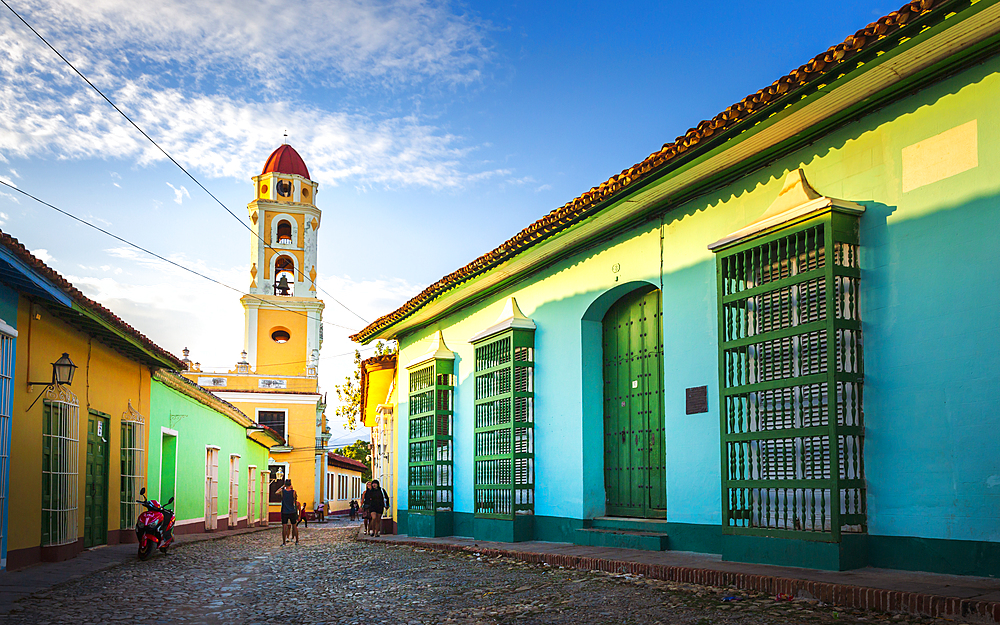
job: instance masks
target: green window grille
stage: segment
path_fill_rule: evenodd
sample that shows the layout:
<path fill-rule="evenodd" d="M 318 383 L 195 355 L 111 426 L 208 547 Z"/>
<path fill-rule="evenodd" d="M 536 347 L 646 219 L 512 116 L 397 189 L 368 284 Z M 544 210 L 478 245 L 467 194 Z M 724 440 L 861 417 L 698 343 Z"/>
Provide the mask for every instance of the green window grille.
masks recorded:
<path fill-rule="evenodd" d="M 843 532 L 866 532 L 866 496 L 863 461 L 864 428 L 862 406 L 863 372 L 861 322 L 859 316 L 858 216 L 829 209 L 787 228 L 718 251 L 717 262 L 720 341 L 720 386 L 723 506 L 723 530 L 727 533 L 801 538 L 837 542 Z"/>
<path fill-rule="evenodd" d="M 408 480 L 409 510 L 413 512 L 453 511 L 453 427 L 455 378 L 454 373 L 454 361 L 447 359 L 435 359 L 409 373 L 408 417 L 409 451 Z"/>
<path fill-rule="evenodd" d="M 475 375 L 475 423 L 474 427 L 475 481 L 475 515 L 481 517 L 511 519 L 516 515 L 534 514 L 533 381 L 534 331 L 522 328 L 512 328 L 474 343 Z"/>

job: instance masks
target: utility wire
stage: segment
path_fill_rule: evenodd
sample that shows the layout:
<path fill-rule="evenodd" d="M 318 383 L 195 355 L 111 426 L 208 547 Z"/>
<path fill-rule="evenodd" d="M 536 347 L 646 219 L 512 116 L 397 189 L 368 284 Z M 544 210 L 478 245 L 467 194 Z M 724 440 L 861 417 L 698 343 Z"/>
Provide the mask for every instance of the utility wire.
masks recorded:
<path fill-rule="evenodd" d="M 265 302 L 292 313 L 310 318 L 308 314 L 281 305 L 253 294 L 245 293 L 239 289 L 173 261 L 121 237 L 53 205 L 1 179 L 0 184 L 64 215 L 76 221 L 100 232 L 116 240 L 169 264 L 221 286 L 261 302 Z M 340 328 L 352 332 L 357 332 L 353 329 L 331 322 L 321 321 L 322 324 Z"/>
<path fill-rule="evenodd" d="M 245 228 L 273 252 L 279 253 L 219 199 L 151 137 L 63 55 L 17 12 L 10 5 L 6 0 L 0 0 L 13 14 L 66 64 L 126 120 L 146 139 L 151 143 L 167 158 Z M 367 324 L 371 323 L 338 300 L 331 294 L 310 279 L 309 281 L 316 286 L 334 302 Z M 304 281 L 308 279 L 300 267 L 298 271 Z"/>

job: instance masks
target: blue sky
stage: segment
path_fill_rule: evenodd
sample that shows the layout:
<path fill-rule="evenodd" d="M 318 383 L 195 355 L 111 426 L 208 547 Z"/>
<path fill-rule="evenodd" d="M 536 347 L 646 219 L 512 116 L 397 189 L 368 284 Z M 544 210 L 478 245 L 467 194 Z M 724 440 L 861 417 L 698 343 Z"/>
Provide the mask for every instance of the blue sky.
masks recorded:
<path fill-rule="evenodd" d="M 521 3 L 319 0 L 144 3 L 131 0 L 11 0 L 10 4 L 246 223 L 251 180 L 286 131 L 321 187 L 316 201 L 324 213 L 319 246 L 319 285 L 368 321 L 390 311 L 427 285 L 497 245 L 531 222 L 654 152 L 689 128 L 781 76 L 901 4 L 879 0 L 831 4 L 812 0 L 741 2 L 565 2 Z M 242 290 L 249 285 L 249 232 L 156 151 L 5 9 L 0 6 L 0 178 L 117 234 Z M 149 258 L 0 187 L 0 225 L 82 289 L 176 355 L 187 345 L 204 367 L 231 368 L 242 348 L 243 320 L 238 295 Z M 352 369 L 346 328 L 357 330 L 365 323 L 328 299 L 321 381 L 328 392 Z"/>

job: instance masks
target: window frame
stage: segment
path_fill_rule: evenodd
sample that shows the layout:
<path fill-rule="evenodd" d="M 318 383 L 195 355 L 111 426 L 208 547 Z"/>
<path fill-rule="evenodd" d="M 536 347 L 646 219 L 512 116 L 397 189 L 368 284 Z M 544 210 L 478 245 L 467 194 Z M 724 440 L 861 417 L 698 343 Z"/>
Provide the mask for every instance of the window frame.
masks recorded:
<path fill-rule="evenodd" d="M 42 456 L 42 487 L 41 547 L 52 547 L 74 543 L 78 540 L 80 411 L 77 397 L 66 387 L 56 384 L 46 388 L 43 401 Z M 46 455 L 46 439 L 55 439 L 62 450 L 61 459 L 57 459 L 59 471 L 54 471 L 52 452 Z M 66 427 L 55 434 L 52 429 L 54 419 L 52 412 L 54 406 L 59 406 L 60 415 L 57 419 Z M 54 440 L 48 440 L 49 450 L 54 444 Z M 45 479 L 49 479 L 47 492 Z M 59 493 L 57 501 L 55 492 Z"/>
<path fill-rule="evenodd" d="M 833 207 L 716 248 L 723 533 L 840 542 L 842 534 L 867 532 L 866 489 L 864 477 L 863 368 L 860 310 L 859 216 Z"/>

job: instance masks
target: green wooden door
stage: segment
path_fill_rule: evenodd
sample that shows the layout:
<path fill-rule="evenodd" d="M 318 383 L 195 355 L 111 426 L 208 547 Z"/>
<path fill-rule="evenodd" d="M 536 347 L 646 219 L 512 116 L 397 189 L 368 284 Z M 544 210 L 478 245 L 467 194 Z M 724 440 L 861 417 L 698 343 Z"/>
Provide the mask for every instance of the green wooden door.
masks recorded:
<path fill-rule="evenodd" d="M 666 518 L 665 459 L 663 401 L 662 344 L 660 290 L 638 290 L 625 296 L 613 305 L 603 319 L 603 361 L 606 510 L 607 515 L 651 518 Z"/>
<path fill-rule="evenodd" d="M 107 543 L 108 511 L 108 495 L 109 419 L 90 413 L 88 421 L 85 498 L 84 505 L 84 547 L 91 547 Z"/>

